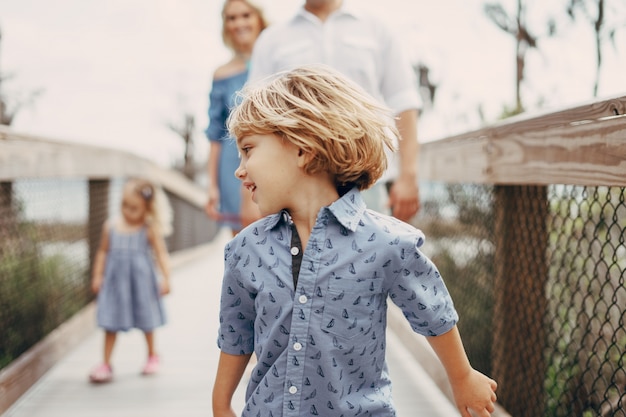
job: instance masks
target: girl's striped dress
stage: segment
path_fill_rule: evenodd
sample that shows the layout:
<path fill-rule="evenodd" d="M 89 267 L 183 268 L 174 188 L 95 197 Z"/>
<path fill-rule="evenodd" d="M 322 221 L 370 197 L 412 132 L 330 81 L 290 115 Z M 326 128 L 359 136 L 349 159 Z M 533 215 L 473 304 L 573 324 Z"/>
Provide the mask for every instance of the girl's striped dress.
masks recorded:
<path fill-rule="evenodd" d="M 112 225 L 109 230 L 109 250 L 107 255 L 103 283 L 98 295 L 97 304 L 97 321 L 98 325 L 108 331 L 126 331 L 132 328 L 137 328 L 143 331 L 150 331 L 157 327 L 162 326 L 166 321 L 165 311 L 159 289 L 155 263 L 145 227 L 130 233 L 120 232 Z"/>

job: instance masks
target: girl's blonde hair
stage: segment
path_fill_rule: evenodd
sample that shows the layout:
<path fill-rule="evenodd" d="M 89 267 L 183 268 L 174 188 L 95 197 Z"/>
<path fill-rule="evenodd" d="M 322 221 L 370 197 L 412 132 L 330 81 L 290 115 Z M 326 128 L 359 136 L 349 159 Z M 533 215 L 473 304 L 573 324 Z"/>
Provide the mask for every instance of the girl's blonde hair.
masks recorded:
<path fill-rule="evenodd" d="M 153 184 L 147 180 L 139 178 L 133 178 L 128 180 L 127 185 L 145 201 L 147 210 L 146 220 L 156 233 L 166 237 L 172 233 L 172 210 L 168 199 L 162 188 Z"/>
<path fill-rule="evenodd" d="M 231 35 L 227 32 L 226 27 L 226 9 L 229 4 L 236 1 L 240 1 L 244 3 L 250 7 L 254 12 L 259 20 L 261 32 L 268 26 L 268 22 L 264 14 L 262 9 L 249 0 L 225 0 L 223 5 L 221 14 L 222 18 L 222 39 L 225 46 L 234 51 L 235 50 L 233 40 Z"/>
<path fill-rule="evenodd" d="M 390 110 L 379 103 L 356 84 L 330 67 L 319 65 L 310 65 L 280 73 L 259 84 L 246 86 L 240 93 L 240 104 L 231 112 L 228 122 L 229 131 L 236 139 L 255 134 L 276 134 L 314 156 L 304 170 L 310 174 L 324 172 L 330 173 L 334 177 L 336 187 L 340 192 L 355 186 L 362 190 L 369 188 L 381 177 L 387 167 L 386 147 L 393 151 L 392 135 L 398 136 Z"/>

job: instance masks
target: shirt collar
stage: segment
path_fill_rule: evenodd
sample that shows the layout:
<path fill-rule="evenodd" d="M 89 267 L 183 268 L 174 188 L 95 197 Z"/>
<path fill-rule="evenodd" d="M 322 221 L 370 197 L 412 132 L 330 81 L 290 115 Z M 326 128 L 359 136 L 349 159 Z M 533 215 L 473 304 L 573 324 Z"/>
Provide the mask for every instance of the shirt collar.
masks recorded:
<path fill-rule="evenodd" d="M 357 188 L 353 188 L 329 206 L 322 208 L 322 211 L 328 211 L 333 215 L 342 226 L 351 231 L 355 231 L 361 220 L 366 209 L 366 206 L 361 194 Z M 280 212 L 266 217 L 263 224 L 265 231 L 269 231 L 279 224 L 288 224 L 292 221 L 289 214 L 285 209 Z"/>
<path fill-rule="evenodd" d="M 348 16 L 358 18 L 360 14 L 360 11 L 352 5 L 352 2 L 348 0 L 344 0 L 340 8 L 331 14 L 330 17 L 331 18 L 339 16 Z M 294 20 L 303 19 L 319 22 L 319 20 L 316 16 L 309 12 L 302 5 L 294 17 Z"/>

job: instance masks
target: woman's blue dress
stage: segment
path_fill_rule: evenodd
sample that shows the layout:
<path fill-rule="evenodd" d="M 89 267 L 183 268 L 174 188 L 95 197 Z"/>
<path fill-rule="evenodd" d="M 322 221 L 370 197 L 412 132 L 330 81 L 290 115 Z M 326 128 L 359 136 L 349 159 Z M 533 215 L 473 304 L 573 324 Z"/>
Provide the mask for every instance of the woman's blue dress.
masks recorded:
<path fill-rule="evenodd" d="M 223 218 L 220 223 L 234 230 L 241 229 L 240 213 L 241 195 L 241 181 L 236 178 L 234 173 L 239 164 L 239 156 L 235 141 L 229 134 L 226 127 L 226 123 L 230 110 L 235 104 L 236 94 L 244 85 L 248 77 L 248 70 L 229 77 L 213 80 L 210 96 L 209 112 L 209 125 L 205 132 L 208 139 L 213 142 L 220 142 L 222 146 L 219 162 L 218 173 L 218 185 L 220 193 L 220 205 L 219 210 Z"/>

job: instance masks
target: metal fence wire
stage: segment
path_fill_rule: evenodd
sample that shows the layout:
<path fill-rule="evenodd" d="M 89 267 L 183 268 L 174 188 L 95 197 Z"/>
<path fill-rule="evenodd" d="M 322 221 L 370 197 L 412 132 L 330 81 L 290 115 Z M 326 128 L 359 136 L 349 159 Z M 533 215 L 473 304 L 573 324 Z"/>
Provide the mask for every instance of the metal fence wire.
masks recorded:
<path fill-rule="evenodd" d="M 86 223 L 87 187 L 84 181 L 65 182 L 45 180 L 21 180 L 10 183 L 3 183 L 2 202 L 0 207 L 0 326 L 2 333 L 0 340 L 0 366 L 5 366 L 74 314 L 92 299 L 87 287 L 89 262 L 85 228 Z"/>
<path fill-rule="evenodd" d="M 422 208 L 414 223 L 427 234 L 424 251 L 435 261 L 449 288 L 461 318 L 459 326 L 471 363 L 478 369 L 499 380 L 498 402 L 515 417 L 530 416 L 622 416 L 626 417 L 626 331 L 625 316 L 626 304 L 625 269 L 626 189 L 615 187 L 547 186 L 487 186 L 483 185 L 426 183 L 421 186 Z M 29 179 L 0 184 L 0 368 L 5 366 L 92 300 L 89 289 L 90 229 L 102 227 L 100 222 L 118 210 L 122 180 L 93 182 L 86 179 Z M 210 241 L 218 230 L 198 208 L 168 193 L 174 212 L 174 234 L 166 241 L 171 252 Z"/>
<path fill-rule="evenodd" d="M 91 181 L 85 178 L 71 179 L 24 179 L 0 183 L 0 370 L 89 303 L 94 297 L 90 289 L 90 265 L 104 220 L 119 213 L 123 179 Z M 206 218 L 202 210 L 167 192 L 173 211 L 173 234 L 165 240 L 170 252 L 193 247 L 210 241 L 217 231 L 217 226 Z"/>
<path fill-rule="evenodd" d="M 626 416 L 626 312 L 626 289 L 624 282 L 626 267 L 626 249 L 624 245 L 626 222 L 625 189 L 616 187 L 591 187 L 554 185 L 546 187 L 425 184 L 422 188 L 422 209 L 414 224 L 426 233 L 425 251 L 436 263 L 450 290 L 461 318 L 458 325 L 472 364 L 481 371 L 496 378 L 500 384 L 498 392 L 499 403 L 514 416 L 551 416 L 557 417 Z"/>

